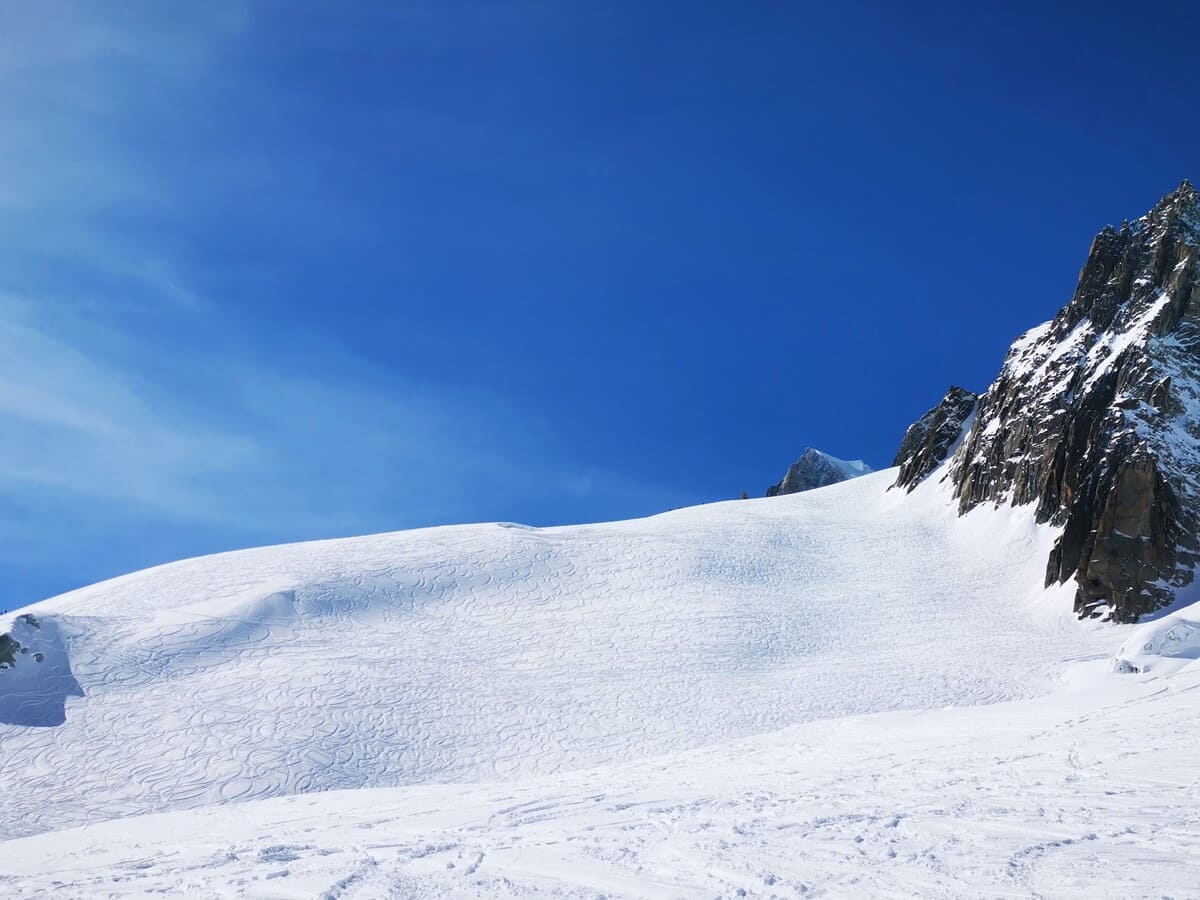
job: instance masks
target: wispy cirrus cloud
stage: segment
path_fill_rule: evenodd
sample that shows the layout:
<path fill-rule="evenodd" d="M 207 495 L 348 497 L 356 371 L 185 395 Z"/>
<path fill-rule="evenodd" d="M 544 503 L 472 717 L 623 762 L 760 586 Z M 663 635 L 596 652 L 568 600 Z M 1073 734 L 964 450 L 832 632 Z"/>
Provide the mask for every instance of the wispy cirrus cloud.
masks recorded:
<path fill-rule="evenodd" d="M 620 492 L 619 478 L 576 471 L 560 458 L 550 427 L 485 390 L 452 389 L 403 379 L 373 367 L 312 335 L 298 347 L 245 346 L 213 337 L 236 324 L 222 317 L 220 323 L 189 321 L 195 332 L 207 335 L 200 345 L 139 342 L 137 336 L 43 304 L 0 298 L 0 416 L 6 424 L 0 442 L 1 492 L 47 490 L 97 498 L 151 515 L 189 518 L 251 534 L 335 534 L 347 529 L 393 526 L 467 516 L 483 502 L 509 503 L 530 490 L 577 497 L 588 492 L 583 475 Z"/>
<path fill-rule="evenodd" d="M 545 521 L 587 518 L 668 505 L 663 493 L 606 471 L 578 469 L 548 423 L 488 388 L 446 385 L 399 366 L 385 368 L 306 325 L 247 316 L 244 279 L 236 302 L 224 295 L 224 272 L 248 265 L 188 240 L 195 219 L 245 216 L 284 222 L 307 200 L 304 172 L 289 183 L 288 161 L 264 157 L 262 147 L 229 141 L 220 108 L 231 90 L 270 91 L 238 71 L 253 23 L 253 4 L 8 4 L 0 34 L 0 220 L 0 566 L 10 593 L 25 601 L 90 580 L 184 555 L 264 542 L 340 535 L 450 521 L 516 517 L 534 507 Z M 264 197 L 279 199 L 277 210 L 257 208 Z M 252 182 L 255 203 L 242 203 Z M 324 228 L 345 225 L 330 215 Z"/>

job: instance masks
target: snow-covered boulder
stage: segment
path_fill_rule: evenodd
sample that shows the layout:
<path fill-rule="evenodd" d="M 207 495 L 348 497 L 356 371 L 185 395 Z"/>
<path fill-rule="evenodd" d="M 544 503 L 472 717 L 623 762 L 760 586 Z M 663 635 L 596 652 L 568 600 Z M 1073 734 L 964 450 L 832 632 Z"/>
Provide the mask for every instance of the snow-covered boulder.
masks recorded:
<path fill-rule="evenodd" d="M 1117 672 L 1169 674 L 1200 658 L 1200 608 L 1189 606 L 1183 610 L 1142 625 L 1135 629 L 1115 656 L 1114 667 Z"/>

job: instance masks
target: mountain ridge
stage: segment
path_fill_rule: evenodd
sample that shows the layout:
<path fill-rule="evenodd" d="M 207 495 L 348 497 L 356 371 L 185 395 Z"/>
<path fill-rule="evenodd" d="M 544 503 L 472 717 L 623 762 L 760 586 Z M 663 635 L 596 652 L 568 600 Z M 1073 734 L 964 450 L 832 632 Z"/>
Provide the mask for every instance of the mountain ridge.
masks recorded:
<path fill-rule="evenodd" d="M 1063 529 L 1047 563 L 1046 584 L 1076 583 L 1075 613 L 1129 623 L 1171 605 L 1193 580 L 1199 556 L 1196 482 L 1200 477 L 1200 314 L 1197 259 L 1200 255 L 1200 193 L 1186 180 L 1138 220 L 1104 228 L 1095 237 L 1072 298 L 1052 320 L 1021 334 L 1007 353 L 999 374 L 984 394 L 944 477 L 952 482 L 960 513 L 984 505 L 1035 505 L 1036 519 Z M 927 463 L 902 472 L 897 483 L 908 487 L 929 475 L 946 439 L 944 432 L 915 450 Z"/>
<path fill-rule="evenodd" d="M 795 462 L 791 464 L 781 480 L 767 489 L 766 498 L 805 491 L 827 486 L 872 473 L 874 470 L 861 460 L 846 461 L 838 458 L 812 447 L 807 447 Z"/>

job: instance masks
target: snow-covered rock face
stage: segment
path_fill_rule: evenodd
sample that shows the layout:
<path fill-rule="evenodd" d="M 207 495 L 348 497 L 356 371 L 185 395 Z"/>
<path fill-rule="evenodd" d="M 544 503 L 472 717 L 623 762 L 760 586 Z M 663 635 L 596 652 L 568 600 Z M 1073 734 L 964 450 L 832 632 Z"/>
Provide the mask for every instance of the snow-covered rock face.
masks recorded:
<path fill-rule="evenodd" d="M 943 400 L 908 428 L 892 465 L 900 469 L 894 486 L 911 490 L 938 467 L 958 445 L 978 404 L 978 395 L 956 386 L 950 388 Z"/>
<path fill-rule="evenodd" d="M 981 504 L 1036 504 L 1037 520 L 1064 527 L 1047 565 L 1047 585 L 1076 579 L 1076 613 L 1130 622 L 1171 602 L 1177 590 L 1191 581 L 1198 560 L 1196 490 L 1200 469 L 1200 293 L 1197 287 L 1197 259 L 1200 246 L 1200 195 L 1187 181 L 1135 223 L 1105 229 L 1096 237 L 1073 298 L 1052 321 L 1030 331 L 1013 343 L 998 377 L 985 396 L 949 471 L 963 513 Z"/>
<path fill-rule="evenodd" d="M 870 473 L 874 471 L 861 460 L 849 461 L 838 459 L 813 448 L 807 448 L 798 460 L 791 465 L 782 480 L 769 488 L 766 493 L 767 497 L 790 494 L 835 484 Z"/>

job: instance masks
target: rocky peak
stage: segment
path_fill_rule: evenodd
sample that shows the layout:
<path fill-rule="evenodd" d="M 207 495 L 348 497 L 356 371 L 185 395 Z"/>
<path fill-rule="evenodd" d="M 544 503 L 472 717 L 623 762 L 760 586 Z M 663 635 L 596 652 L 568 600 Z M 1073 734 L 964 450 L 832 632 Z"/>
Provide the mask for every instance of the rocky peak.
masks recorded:
<path fill-rule="evenodd" d="M 1184 179 L 1176 190 L 1164 196 L 1147 215 L 1146 219 L 1156 219 L 1163 221 L 1170 219 L 1190 219 L 1193 229 L 1197 223 L 1196 213 L 1200 208 L 1200 194 L 1190 180 Z"/>
<path fill-rule="evenodd" d="M 1133 312 L 1129 303 L 1155 286 L 1167 287 L 1171 273 L 1167 268 L 1177 261 L 1179 245 L 1195 246 L 1200 235 L 1200 196 L 1190 182 L 1184 181 L 1179 188 L 1159 201 L 1147 215 L 1132 223 L 1124 222 L 1119 230 L 1108 225 L 1095 237 L 1072 299 L 1051 323 L 1060 337 L 1087 318 L 1097 330 L 1122 329 L 1120 314 Z"/>
<path fill-rule="evenodd" d="M 957 446 L 978 403 L 978 395 L 953 385 L 942 400 L 908 428 L 893 463 L 900 471 L 893 487 L 903 487 L 911 491 L 917 484 L 936 469 Z"/>
<path fill-rule="evenodd" d="M 1131 621 L 1172 601 L 1175 591 L 1192 580 L 1199 556 L 1197 505 L 1200 474 L 1200 194 L 1186 181 L 1138 221 L 1103 229 L 1093 242 L 1073 296 L 1053 320 L 1022 335 L 1009 350 L 998 377 L 983 396 L 968 431 L 947 470 L 963 513 L 981 503 L 1035 504 L 1037 520 L 1062 526 L 1063 532 L 1048 562 L 1047 584 L 1075 579 L 1077 613 Z M 928 467 L 927 463 L 905 465 L 912 453 L 900 460 L 901 480 Z"/>
<path fill-rule="evenodd" d="M 768 497 L 799 492 L 829 485 L 870 473 L 872 469 L 860 460 L 848 461 L 838 459 L 813 448 L 806 448 L 803 454 L 788 469 L 782 480 L 768 489 L 766 495 Z"/>

